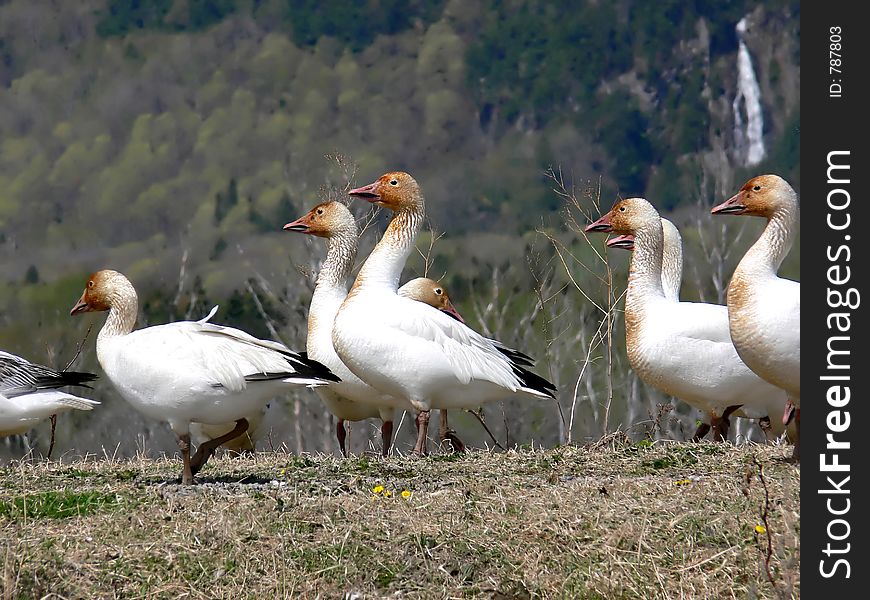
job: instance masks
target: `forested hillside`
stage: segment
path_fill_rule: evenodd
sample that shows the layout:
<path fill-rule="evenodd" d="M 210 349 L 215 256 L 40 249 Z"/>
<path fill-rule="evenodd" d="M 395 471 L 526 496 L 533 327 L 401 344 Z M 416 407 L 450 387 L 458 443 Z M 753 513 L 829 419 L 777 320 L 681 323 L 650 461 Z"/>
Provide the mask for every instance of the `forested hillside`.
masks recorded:
<path fill-rule="evenodd" d="M 710 221 L 708 208 L 730 196 L 750 175 L 776 171 L 800 191 L 799 2 L 640 2 L 469 1 L 109 0 L 40 3 L 10 0 L 0 10 L 0 347 L 60 368 L 72 359 L 89 326 L 100 327 L 102 317 L 71 319 L 68 315 L 90 272 L 108 267 L 124 272 L 140 290 L 141 325 L 203 315 L 219 302 L 218 320 L 304 348 L 307 307 L 322 245 L 280 229 L 322 198 L 373 180 L 386 170 L 405 169 L 418 179 L 426 195 L 431 227 L 406 273 L 441 277 L 469 324 L 539 357 L 539 370 L 560 386 L 560 405 L 507 406 L 511 441 L 551 444 L 646 420 L 659 398 L 638 383 L 625 362 L 617 311 L 611 337 L 601 335 L 601 306 L 615 302 L 625 284 L 626 255 L 609 252 L 615 290 L 601 283 L 608 268 L 576 230 L 585 216 L 621 197 L 643 195 L 681 226 L 687 251 L 683 296 L 718 302 L 732 269 L 762 224 Z M 94 414 L 61 422 L 61 447 L 92 451 L 120 444 L 120 451 L 175 448 L 165 427 L 132 414 L 103 380 L 92 396 L 105 402 Z M 738 79 L 738 22 L 745 18 L 747 44 L 760 91 L 765 159 L 748 166 L 735 137 Z M 305 391 L 279 404 L 275 440 L 299 449 L 331 449 L 329 420 L 313 394 Z M 99 372 L 93 350 L 93 332 L 75 368 Z M 799 279 L 799 243 L 784 266 L 784 275 Z M 382 214 L 364 239 L 362 257 L 387 219 Z M 474 419 L 458 415 L 459 423 L 477 436 Z M 503 422 L 499 409 L 489 409 L 492 419 Z M 603 405 L 613 395 L 613 414 Z"/>

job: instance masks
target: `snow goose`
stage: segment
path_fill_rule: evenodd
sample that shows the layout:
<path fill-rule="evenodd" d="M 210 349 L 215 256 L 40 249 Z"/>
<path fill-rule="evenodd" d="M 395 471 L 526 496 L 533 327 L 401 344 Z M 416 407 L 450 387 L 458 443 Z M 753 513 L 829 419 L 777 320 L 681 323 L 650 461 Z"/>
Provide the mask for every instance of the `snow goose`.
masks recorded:
<path fill-rule="evenodd" d="M 776 272 L 791 248 L 799 222 L 799 207 L 797 195 L 791 186 L 779 176 L 768 174 L 752 178 L 733 197 L 711 209 L 713 214 L 758 216 L 767 219 L 767 225 L 759 238 L 741 259 L 728 285 L 727 300 L 731 337 L 739 355 L 751 369 L 764 379 L 786 391 L 789 401 L 783 413 L 783 422 L 789 422 L 793 416 L 799 430 L 800 392 L 800 283 L 779 277 Z M 793 457 L 799 459 L 799 442 L 795 443 Z"/>
<path fill-rule="evenodd" d="M 0 436 L 14 435 L 26 432 L 46 418 L 53 418 L 56 414 L 74 409 L 81 410 L 90 410 L 101 403 L 73 395 L 58 389 L 67 386 L 89 387 L 87 383 L 95 380 L 97 376 L 91 373 L 67 371 L 57 371 L 41 365 L 32 363 L 21 357 L 0 350 Z"/>
<path fill-rule="evenodd" d="M 397 294 L 399 278 L 408 257 L 413 250 L 425 213 L 424 197 L 416 181 L 406 172 L 392 172 L 385 174 L 372 184 L 349 191 L 352 197 L 363 198 L 393 211 L 394 215 L 383 236 L 365 262 L 337 314 L 332 333 L 332 341 L 337 354 L 352 372 L 378 390 L 402 401 L 417 411 L 418 436 L 415 452 L 423 455 L 430 408 L 470 408 L 514 394 L 553 399 L 555 388 L 549 381 L 529 371 L 504 348 L 440 311 Z"/>
<path fill-rule="evenodd" d="M 703 438 L 712 428 L 714 440 L 727 439 L 730 425 L 729 415 L 738 416 L 757 420 L 765 433 L 769 431 L 777 438 L 784 432 L 785 428 L 780 422 L 778 413 L 784 405 L 785 397 L 781 393 L 779 398 L 773 396 L 768 399 L 761 408 L 747 405 L 739 409 L 732 408 L 711 413 L 701 422 L 692 439 L 697 441 Z M 672 302 L 679 302 L 679 295 L 682 277 L 682 242 L 680 233 L 676 226 L 668 219 L 662 218 L 663 241 L 661 281 L 665 298 Z M 634 250 L 634 238 L 630 233 L 607 240 L 606 246 Z M 727 307 L 712 304 L 720 314 L 720 319 L 727 319 Z"/>
<path fill-rule="evenodd" d="M 182 484 L 192 484 L 194 476 L 220 444 L 245 432 L 249 426 L 245 417 L 261 409 L 269 399 L 286 391 L 289 384 L 315 386 L 338 380 L 325 366 L 272 341 L 258 339 L 240 330 L 209 323 L 218 307 L 200 321 L 183 321 L 133 330 L 138 310 L 138 299 L 134 287 L 123 274 L 111 270 L 101 270 L 90 277 L 80 299 L 70 311 L 71 316 L 92 311 L 109 311 L 96 342 L 97 357 L 104 371 L 122 397 L 146 416 L 168 422 L 178 439 L 183 459 Z M 237 426 L 229 433 L 199 446 L 194 456 L 190 457 L 190 425 L 193 421 L 208 424 L 216 424 L 235 421 Z"/>
<path fill-rule="evenodd" d="M 464 324 L 464 320 L 452 304 L 446 289 L 441 283 L 426 277 L 418 277 L 407 282 L 397 290 L 398 295 L 416 300 L 434 307 Z M 440 409 L 439 414 L 439 438 L 442 443 L 448 442 L 455 453 L 465 452 L 465 445 L 454 430 L 449 426 L 447 409 Z"/>
<path fill-rule="evenodd" d="M 381 417 L 382 455 L 387 457 L 391 444 L 394 408 L 406 408 L 405 403 L 371 387 L 351 372 L 340 359 L 333 348 L 332 327 L 337 313 L 347 294 L 349 277 L 356 257 L 358 244 L 358 229 L 354 218 L 348 207 L 338 201 L 319 203 L 302 217 L 285 225 L 284 229 L 327 239 L 327 255 L 318 274 L 308 314 L 308 334 L 306 348 L 308 356 L 326 365 L 341 378 L 341 382 L 318 388 L 317 392 L 330 412 L 337 417 L 336 434 L 341 453 L 346 456 L 346 421 L 357 421 L 373 417 Z M 398 292 L 406 297 L 426 303 L 462 321 L 443 287 L 428 279 L 421 278 L 407 283 Z M 461 442 L 450 437 L 455 449 Z"/>
<path fill-rule="evenodd" d="M 662 275 L 664 236 L 662 220 L 650 203 L 640 197 L 617 201 L 610 212 L 586 227 L 586 231 L 611 232 L 633 236 L 634 242 L 625 304 L 626 346 L 630 364 L 644 382 L 701 410 L 717 426 L 716 439 L 725 438 L 729 415 L 740 408 L 745 416 L 760 418 L 781 411 L 786 399 L 780 390 L 755 375 L 740 359 L 729 337 L 727 308 L 719 305 L 678 301 L 665 296 Z M 696 433 L 696 438 L 705 434 L 707 428 L 703 427 Z"/>

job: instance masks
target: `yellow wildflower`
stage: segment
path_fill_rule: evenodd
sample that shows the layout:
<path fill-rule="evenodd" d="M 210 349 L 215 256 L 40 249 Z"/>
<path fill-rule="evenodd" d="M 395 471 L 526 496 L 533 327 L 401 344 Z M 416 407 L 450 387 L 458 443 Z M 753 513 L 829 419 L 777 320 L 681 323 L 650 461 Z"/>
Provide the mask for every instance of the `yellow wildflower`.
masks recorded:
<path fill-rule="evenodd" d="M 383 494 L 385 498 L 388 498 L 392 496 L 392 492 L 388 490 L 386 492 L 385 490 L 384 494 Z"/>
<path fill-rule="evenodd" d="M 411 493 L 410 491 L 406 489 L 401 492 L 402 497 L 405 499 L 406 499 L 410 498 L 412 494 Z"/>
<path fill-rule="evenodd" d="M 384 486 L 382 485 L 376 485 L 372 490 L 373 493 L 377 495 L 378 494 L 382 493 L 384 490 Z"/>
<path fill-rule="evenodd" d="M 755 532 L 759 534 L 765 534 L 767 530 L 765 526 L 760 524 L 759 524 L 755 526 Z"/>
<path fill-rule="evenodd" d="M 674 484 L 679 486 L 680 485 L 687 485 L 691 483 L 691 479 L 680 479 L 682 480 L 678 480 L 674 481 Z"/>

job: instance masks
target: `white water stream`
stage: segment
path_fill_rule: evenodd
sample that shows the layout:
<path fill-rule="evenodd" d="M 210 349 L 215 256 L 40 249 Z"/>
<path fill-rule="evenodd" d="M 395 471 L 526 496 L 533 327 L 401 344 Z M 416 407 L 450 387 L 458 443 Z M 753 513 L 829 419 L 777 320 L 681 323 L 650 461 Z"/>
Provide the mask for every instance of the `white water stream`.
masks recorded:
<path fill-rule="evenodd" d="M 736 28 L 739 42 L 738 59 L 738 86 L 736 95 L 732 104 L 734 115 L 734 135 L 737 158 L 746 166 L 752 166 L 759 163 L 765 156 L 765 149 L 763 141 L 763 115 L 761 103 L 761 93 L 755 74 L 750 53 L 743 39 L 743 35 L 746 30 L 746 19 L 742 18 Z"/>

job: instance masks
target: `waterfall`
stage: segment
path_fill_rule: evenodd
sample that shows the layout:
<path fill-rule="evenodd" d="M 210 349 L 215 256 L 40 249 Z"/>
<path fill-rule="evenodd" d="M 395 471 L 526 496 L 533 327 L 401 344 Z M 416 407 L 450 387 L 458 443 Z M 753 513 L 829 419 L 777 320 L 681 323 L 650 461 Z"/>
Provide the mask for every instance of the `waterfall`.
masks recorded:
<path fill-rule="evenodd" d="M 739 43 L 738 58 L 738 86 L 736 95 L 732 104 L 734 115 L 734 133 L 736 153 L 743 165 L 750 166 L 757 164 L 764 158 L 765 154 L 763 139 L 763 117 L 761 103 L 761 92 L 755 75 L 749 50 L 744 41 L 743 36 L 746 30 L 746 21 L 745 17 L 737 24 L 736 29 Z"/>

